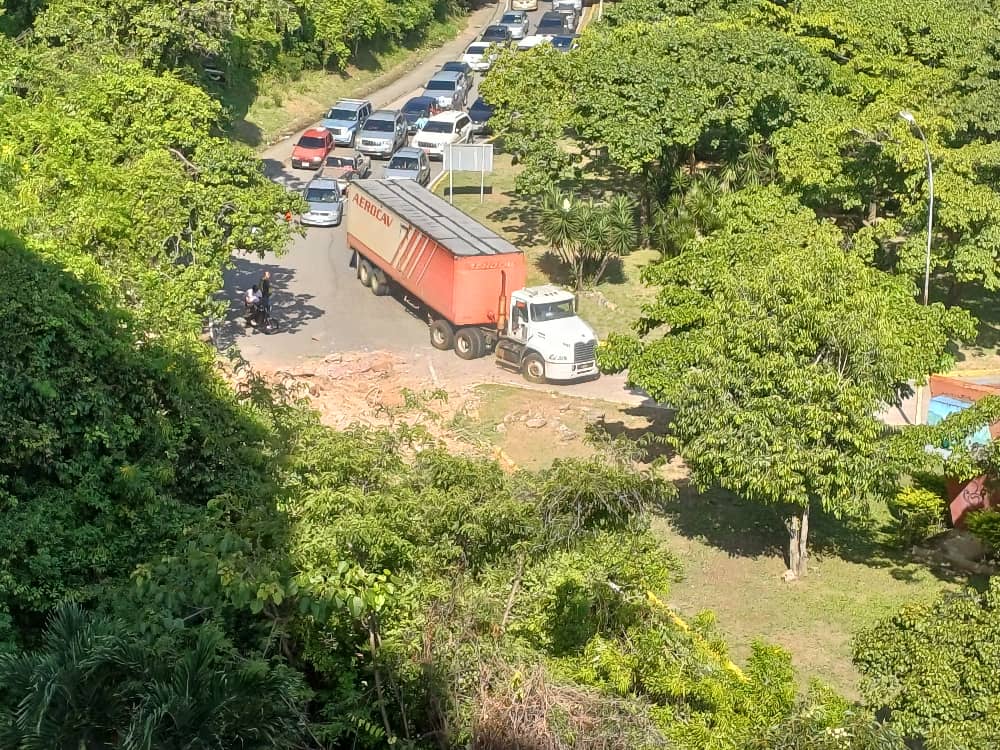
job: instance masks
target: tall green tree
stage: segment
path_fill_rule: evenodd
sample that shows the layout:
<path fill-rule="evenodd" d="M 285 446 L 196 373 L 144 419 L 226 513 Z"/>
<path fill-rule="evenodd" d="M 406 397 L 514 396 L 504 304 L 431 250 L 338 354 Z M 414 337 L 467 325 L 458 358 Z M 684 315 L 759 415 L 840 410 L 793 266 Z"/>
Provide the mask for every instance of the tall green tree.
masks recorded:
<path fill-rule="evenodd" d="M 876 416 L 885 405 L 898 403 L 909 390 L 908 384 L 942 368 L 947 363 L 946 344 L 956 336 L 971 336 L 971 321 L 966 315 L 937 306 L 922 307 L 914 301 L 910 283 L 875 270 L 841 249 L 838 230 L 770 190 L 760 193 L 746 190 L 729 198 L 724 228 L 647 270 L 645 280 L 659 289 L 656 301 L 646 306 L 636 326 L 638 337 L 615 337 L 600 353 L 603 368 L 628 371 L 628 381 L 676 410 L 671 436 L 700 486 L 718 485 L 753 500 L 779 506 L 785 512 L 789 534 L 789 569 L 794 577 L 807 573 L 809 512 L 820 509 L 838 516 L 864 513 L 868 503 L 891 489 L 899 467 L 887 460 L 885 428 Z"/>

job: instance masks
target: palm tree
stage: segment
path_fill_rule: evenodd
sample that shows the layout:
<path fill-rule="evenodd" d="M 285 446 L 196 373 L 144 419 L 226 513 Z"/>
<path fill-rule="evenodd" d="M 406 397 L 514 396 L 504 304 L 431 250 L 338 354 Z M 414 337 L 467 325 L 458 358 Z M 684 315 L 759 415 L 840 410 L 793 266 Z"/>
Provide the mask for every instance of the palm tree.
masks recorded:
<path fill-rule="evenodd" d="M 604 233 L 605 251 L 601 263 L 592 280 L 593 285 L 598 285 L 611 260 L 619 258 L 633 251 L 638 243 L 639 234 L 636 219 L 636 203 L 632 198 L 624 194 L 617 194 L 609 200 L 604 208 Z"/>
<path fill-rule="evenodd" d="M 576 290 L 583 288 L 585 271 L 587 264 L 603 260 L 607 255 L 607 248 L 606 235 L 607 219 L 604 206 L 589 201 L 578 205 L 577 211 L 579 223 L 575 244 L 577 248 L 578 262 L 575 269 Z"/>
<path fill-rule="evenodd" d="M 0 657 L 0 747 L 12 750 L 181 750 L 233 747 L 264 750 L 301 747 L 304 693 L 296 674 L 263 661 L 237 660 L 217 632 L 204 625 L 188 640 L 178 637 L 156 650 L 118 621 L 88 615 L 76 604 L 63 604 L 56 611 L 45 629 L 39 650 Z"/>
<path fill-rule="evenodd" d="M 564 263 L 576 276 L 576 270 L 581 260 L 577 251 L 576 242 L 581 227 L 582 211 L 579 204 L 572 195 L 559 190 L 556 186 L 551 186 L 543 197 L 540 221 L 540 229 L 546 240 Z"/>
<path fill-rule="evenodd" d="M 122 679 L 113 658 L 121 644 L 119 631 L 115 624 L 106 620 L 87 618 L 77 605 L 69 604 L 60 607 L 51 618 L 44 632 L 40 648 L 34 652 L 0 655 L 0 747 L 22 750 L 62 749 L 73 750 L 113 746 L 117 726 L 124 720 L 118 696 Z"/>

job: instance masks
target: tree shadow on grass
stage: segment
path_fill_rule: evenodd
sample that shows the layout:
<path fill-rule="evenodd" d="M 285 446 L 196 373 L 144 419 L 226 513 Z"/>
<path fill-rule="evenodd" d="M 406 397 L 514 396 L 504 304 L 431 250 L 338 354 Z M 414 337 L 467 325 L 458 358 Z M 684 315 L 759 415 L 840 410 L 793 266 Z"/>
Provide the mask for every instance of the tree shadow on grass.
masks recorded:
<path fill-rule="evenodd" d="M 968 311 L 978 319 L 978 335 L 970 348 L 975 355 L 983 355 L 998 354 L 1000 347 L 1000 304 L 998 304 L 998 293 L 985 290 L 979 285 L 969 284 L 957 304 Z M 959 361 L 966 359 L 967 355 L 960 350 L 954 352 Z M 932 302 L 934 297 L 942 298 L 946 294 L 942 289 L 939 294 L 932 292 Z"/>
<path fill-rule="evenodd" d="M 787 508 L 750 501 L 718 487 L 701 490 L 690 481 L 685 470 L 683 476 L 672 478 L 678 493 L 655 510 L 682 536 L 700 541 L 725 552 L 731 557 L 779 557 L 787 564 L 788 535 L 785 528 Z M 831 556 L 851 562 L 884 569 L 894 578 L 901 581 L 918 581 L 922 570 L 942 580 L 976 586 L 977 577 L 945 565 L 918 560 L 906 550 L 895 544 L 891 529 L 886 522 L 878 519 L 840 518 L 814 509 L 810 516 L 809 552 L 816 558 Z M 587 433 L 636 442 L 638 460 L 648 465 L 659 459 L 674 463 L 679 457 L 665 439 L 669 434 L 674 411 L 651 403 L 626 409 L 623 414 L 642 419 L 609 421 L 603 417 L 587 427 Z"/>
<path fill-rule="evenodd" d="M 671 460 L 676 457 L 676 452 L 665 440 L 673 414 L 672 410 L 651 403 L 625 409 L 623 413 L 637 420 L 626 425 L 625 419 L 609 420 L 603 415 L 586 427 L 587 434 L 599 444 L 602 439 L 625 440 L 636 444 L 636 458 L 640 463 L 651 464 L 658 460 Z"/>
<path fill-rule="evenodd" d="M 676 482 L 678 493 L 677 498 L 664 504 L 659 511 L 676 531 L 683 536 L 701 541 L 725 552 L 731 557 L 781 557 L 787 566 L 788 535 L 785 529 L 785 511 L 782 507 L 753 502 L 721 489 L 712 488 L 702 492 L 686 479 Z M 968 574 L 950 567 L 917 560 L 904 549 L 894 544 L 888 526 L 874 519 L 837 518 L 830 514 L 814 510 L 810 515 L 809 552 L 813 558 L 834 557 L 853 563 L 884 569 L 894 578 L 901 581 L 918 581 L 921 571 L 925 571 L 944 581 L 965 584 L 971 580 Z"/>
<path fill-rule="evenodd" d="M 512 191 L 506 191 L 501 194 L 509 200 L 509 204 L 490 213 L 488 218 L 497 222 L 506 222 L 501 228 L 506 235 L 513 238 L 513 243 L 519 246 L 539 244 L 543 237 L 540 227 L 541 215 L 540 204 L 541 198 L 535 196 L 523 197 Z"/>

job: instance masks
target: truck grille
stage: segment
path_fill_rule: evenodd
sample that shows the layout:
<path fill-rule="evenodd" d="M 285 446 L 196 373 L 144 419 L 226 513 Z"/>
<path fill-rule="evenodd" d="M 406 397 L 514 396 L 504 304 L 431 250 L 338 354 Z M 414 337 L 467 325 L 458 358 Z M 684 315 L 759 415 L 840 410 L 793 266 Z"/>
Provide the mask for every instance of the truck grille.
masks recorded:
<path fill-rule="evenodd" d="M 593 340 L 588 342 L 577 342 L 574 346 L 574 362 L 577 363 L 592 361 L 595 359 L 596 341 Z"/>

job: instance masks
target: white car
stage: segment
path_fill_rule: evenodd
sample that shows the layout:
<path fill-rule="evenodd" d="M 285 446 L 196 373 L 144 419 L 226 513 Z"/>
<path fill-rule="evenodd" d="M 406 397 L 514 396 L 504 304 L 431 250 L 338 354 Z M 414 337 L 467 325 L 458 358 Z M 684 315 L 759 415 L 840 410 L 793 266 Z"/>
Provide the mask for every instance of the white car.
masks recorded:
<path fill-rule="evenodd" d="M 511 10 L 534 11 L 538 9 L 538 0 L 512 0 L 511 5 Z"/>
<path fill-rule="evenodd" d="M 519 41 L 516 48 L 518 52 L 526 51 L 542 43 L 549 42 L 552 36 L 544 35 L 529 35 Z"/>
<path fill-rule="evenodd" d="M 430 158 L 443 159 L 446 147 L 450 144 L 466 143 L 472 140 L 472 125 L 470 117 L 464 112 L 454 110 L 440 113 L 429 119 L 424 125 L 413 137 L 412 145 L 424 151 Z"/>
<path fill-rule="evenodd" d="M 577 16 L 582 15 L 583 4 L 582 0 L 553 0 L 552 5 L 552 10 L 557 10 L 561 8 L 573 8 L 576 12 Z"/>
<path fill-rule="evenodd" d="M 481 72 L 485 72 L 489 70 L 496 58 L 496 54 L 485 55 L 491 44 L 482 42 L 474 42 L 468 46 L 460 60 L 465 63 L 474 71 Z"/>

